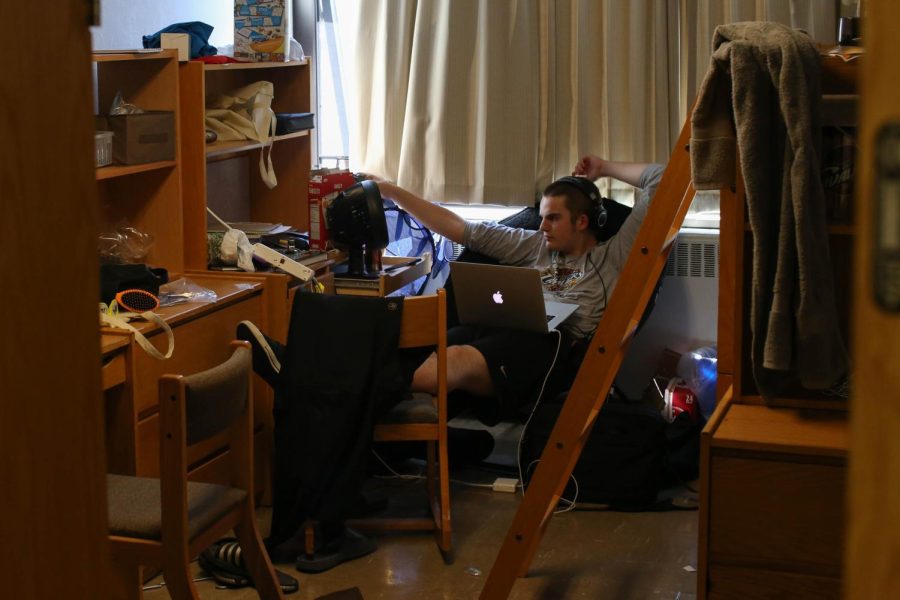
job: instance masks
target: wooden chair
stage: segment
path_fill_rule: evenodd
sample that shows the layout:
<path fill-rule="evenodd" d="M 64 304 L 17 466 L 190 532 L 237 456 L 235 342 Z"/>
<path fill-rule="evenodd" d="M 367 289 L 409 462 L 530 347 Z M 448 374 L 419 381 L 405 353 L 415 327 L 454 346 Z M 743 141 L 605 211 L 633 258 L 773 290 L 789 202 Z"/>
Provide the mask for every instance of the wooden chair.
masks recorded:
<path fill-rule="evenodd" d="M 123 598 L 142 598 L 141 566 L 162 567 L 168 591 L 173 599 L 198 599 L 189 564 L 200 552 L 233 529 L 240 543 L 243 561 L 261 598 L 280 600 L 283 596 L 270 560 L 264 548 L 255 522 L 253 497 L 252 396 L 250 387 L 251 353 L 249 343 L 236 341 L 230 358 L 215 367 L 190 376 L 164 375 L 159 382 L 161 477 L 157 479 L 107 474 L 109 537 L 114 574 L 113 581 Z M 228 485 L 188 481 L 188 448 L 227 430 L 231 465 Z"/>
<path fill-rule="evenodd" d="M 374 441 L 424 441 L 427 445 L 427 465 L 426 476 L 428 501 L 431 518 L 374 518 L 353 520 L 352 526 L 369 531 L 433 531 L 439 548 L 447 560 L 451 550 L 451 518 L 447 442 L 447 373 L 446 292 L 440 288 L 434 296 L 405 297 L 399 342 L 399 348 L 435 347 L 438 369 L 438 392 L 436 396 L 417 394 L 410 400 L 403 401 L 377 422 L 374 432 Z"/>

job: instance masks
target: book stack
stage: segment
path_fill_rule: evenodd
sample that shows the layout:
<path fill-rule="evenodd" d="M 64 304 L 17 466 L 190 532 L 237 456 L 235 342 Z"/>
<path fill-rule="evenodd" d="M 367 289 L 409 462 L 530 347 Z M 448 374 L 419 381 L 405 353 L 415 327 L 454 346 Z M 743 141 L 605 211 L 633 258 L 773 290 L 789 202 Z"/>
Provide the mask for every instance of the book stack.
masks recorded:
<path fill-rule="evenodd" d="M 383 270 L 375 277 L 354 277 L 345 275 L 346 265 L 339 265 L 334 268 L 336 276 L 334 280 L 335 289 L 338 294 L 372 296 L 385 296 L 399 290 L 405 286 L 430 273 L 432 265 L 431 253 L 426 252 L 420 257 L 406 257 L 386 256 L 382 258 Z"/>

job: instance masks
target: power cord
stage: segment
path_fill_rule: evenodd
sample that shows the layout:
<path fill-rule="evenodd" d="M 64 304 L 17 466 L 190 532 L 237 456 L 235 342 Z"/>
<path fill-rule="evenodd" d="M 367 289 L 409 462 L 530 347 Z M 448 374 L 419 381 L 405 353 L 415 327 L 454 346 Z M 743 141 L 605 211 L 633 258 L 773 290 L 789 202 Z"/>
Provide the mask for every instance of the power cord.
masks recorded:
<path fill-rule="evenodd" d="M 599 269 L 594 263 L 589 250 L 586 255 L 588 261 L 594 269 L 600 280 L 603 292 L 603 304 L 601 312 L 604 313 L 607 306 L 607 289 L 605 281 L 600 272 L 600 268 L 605 264 L 606 259 L 608 256 L 608 251 L 604 253 L 603 259 L 601 261 Z"/>
<path fill-rule="evenodd" d="M 570 478 L 574 485 L 574 494 L 571 500 L 561 496 L 558 500 L 566 503 L 566 507 L 561 509 L 555 509 L 553 514 L 560 514 L 574 510 L 579 493 L 579 488 L 577 480 L 573 474 L 570 474 Z M 529 470 L 535 465 L 539 463 L 541 459 L 534 459 L 525 469 Z"/>
<path fill-rule="evenodd" d="M 525 434 L 530 423 L 540 403 L 546 383 L 552 370 L 555 366 L 561 344 L 562 334 L 557 330 L 553 330 L 557 335 L 557 345 L 553 360 L 545 376 L 537 398 L 533 407 L 522 429 L 517 446 L 517 453 L 516 460 L 518 473 L 519 485 L 524 494 L 524 481 L 521 463 L 521 450 Z"/>
<path fill-rule="evenodd" d="M 390 475 L 374 475 L 379 479 L 391 479 L 414 480 L 425 479 L 425 475 L 402 474 L 393 469 L 373 448 L 372 453 L 381 464 L 392 474 Z M 484 484 L 459 480 L 451 478 L 450 482 L 471 487 L 488 488 L 492 489 L 494 484 Z"/>
<path fill-rule="evenodd" d="M 384 208 L 385 212 L 390 211 L 396 212 L 411 231 L 421 232 L 424 240 L 415 251 L 416 255 L 420 255 L 425 245 L 426 240 L 430 246 L 432 259 L 432 271 L 425 279 L 414 295 L 419 296 L 423 293 L 430 279 L 435 277 L 434 268 L 437 264 L 437 247 L 434 238 L 433 232 L 427 227 L 419 222 L 407 211 L 397 205 Z"/>

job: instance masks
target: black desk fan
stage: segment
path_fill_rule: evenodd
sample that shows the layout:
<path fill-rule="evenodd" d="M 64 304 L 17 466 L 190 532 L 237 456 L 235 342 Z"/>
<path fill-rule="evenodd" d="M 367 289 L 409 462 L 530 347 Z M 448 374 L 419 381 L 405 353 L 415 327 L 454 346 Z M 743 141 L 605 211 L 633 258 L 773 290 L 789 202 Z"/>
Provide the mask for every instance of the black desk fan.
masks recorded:
<path fill-rule="evenodd" d="M 336 272 L 335 277 L 345 277 L 373 279 L 379 277 L 379 269 L 373 264 L 375 252 L 383 249 L 389 244 L 389 238 L 382 197 L 375 181 L 366 180 L 349 187 L 334 199 L 327 210 L 326 219 L 331 238 L 337 245 L 346 249 L 348 253 L 348 263 L 346 272 Z"/>

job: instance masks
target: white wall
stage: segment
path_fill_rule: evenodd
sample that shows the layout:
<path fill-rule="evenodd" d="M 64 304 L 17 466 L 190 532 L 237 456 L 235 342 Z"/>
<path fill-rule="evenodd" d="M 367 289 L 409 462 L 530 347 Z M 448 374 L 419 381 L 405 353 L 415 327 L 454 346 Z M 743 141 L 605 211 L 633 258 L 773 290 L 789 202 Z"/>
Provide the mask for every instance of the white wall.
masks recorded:
<path fill-rule="evenodd" d="M 718 299 L 718 231 L 682 228 L 676 245 L 689 244 L 713 245 L 716 252 L 704 256 L 702 260 L 694 262 L 689 254 L 680 255 L 675 250 L 669 258 L 670 265 L 677 259 L 682 261 L 682 265 L 688 267 L 688 272 L 680 276 L 677 271 L 665 276 L 657 299 L 649 318 L 636 335 L 618 372 L 616 383 L 629 399 L 638 399 L 657 372 L 663 352 L 667 348 L 682 354 L 691 350 L 716 344 Z M 714 271 L 715 277 L 707 276 Z M 717 257 L 711 263 L 712 255 Z"/>
<path fill-rule="evenodd" d="M 209 42 L 213 47 L 233 44 L 233 2 L 229 0 L 191 0 L 187 2 L 179 0 L 101 0 L 101 25 L 91 28 L 94 50 L 142 48 L 142 36 L 153 34 L 170 25 L 183 22 L 201 21 L 214 27 Z"/>

